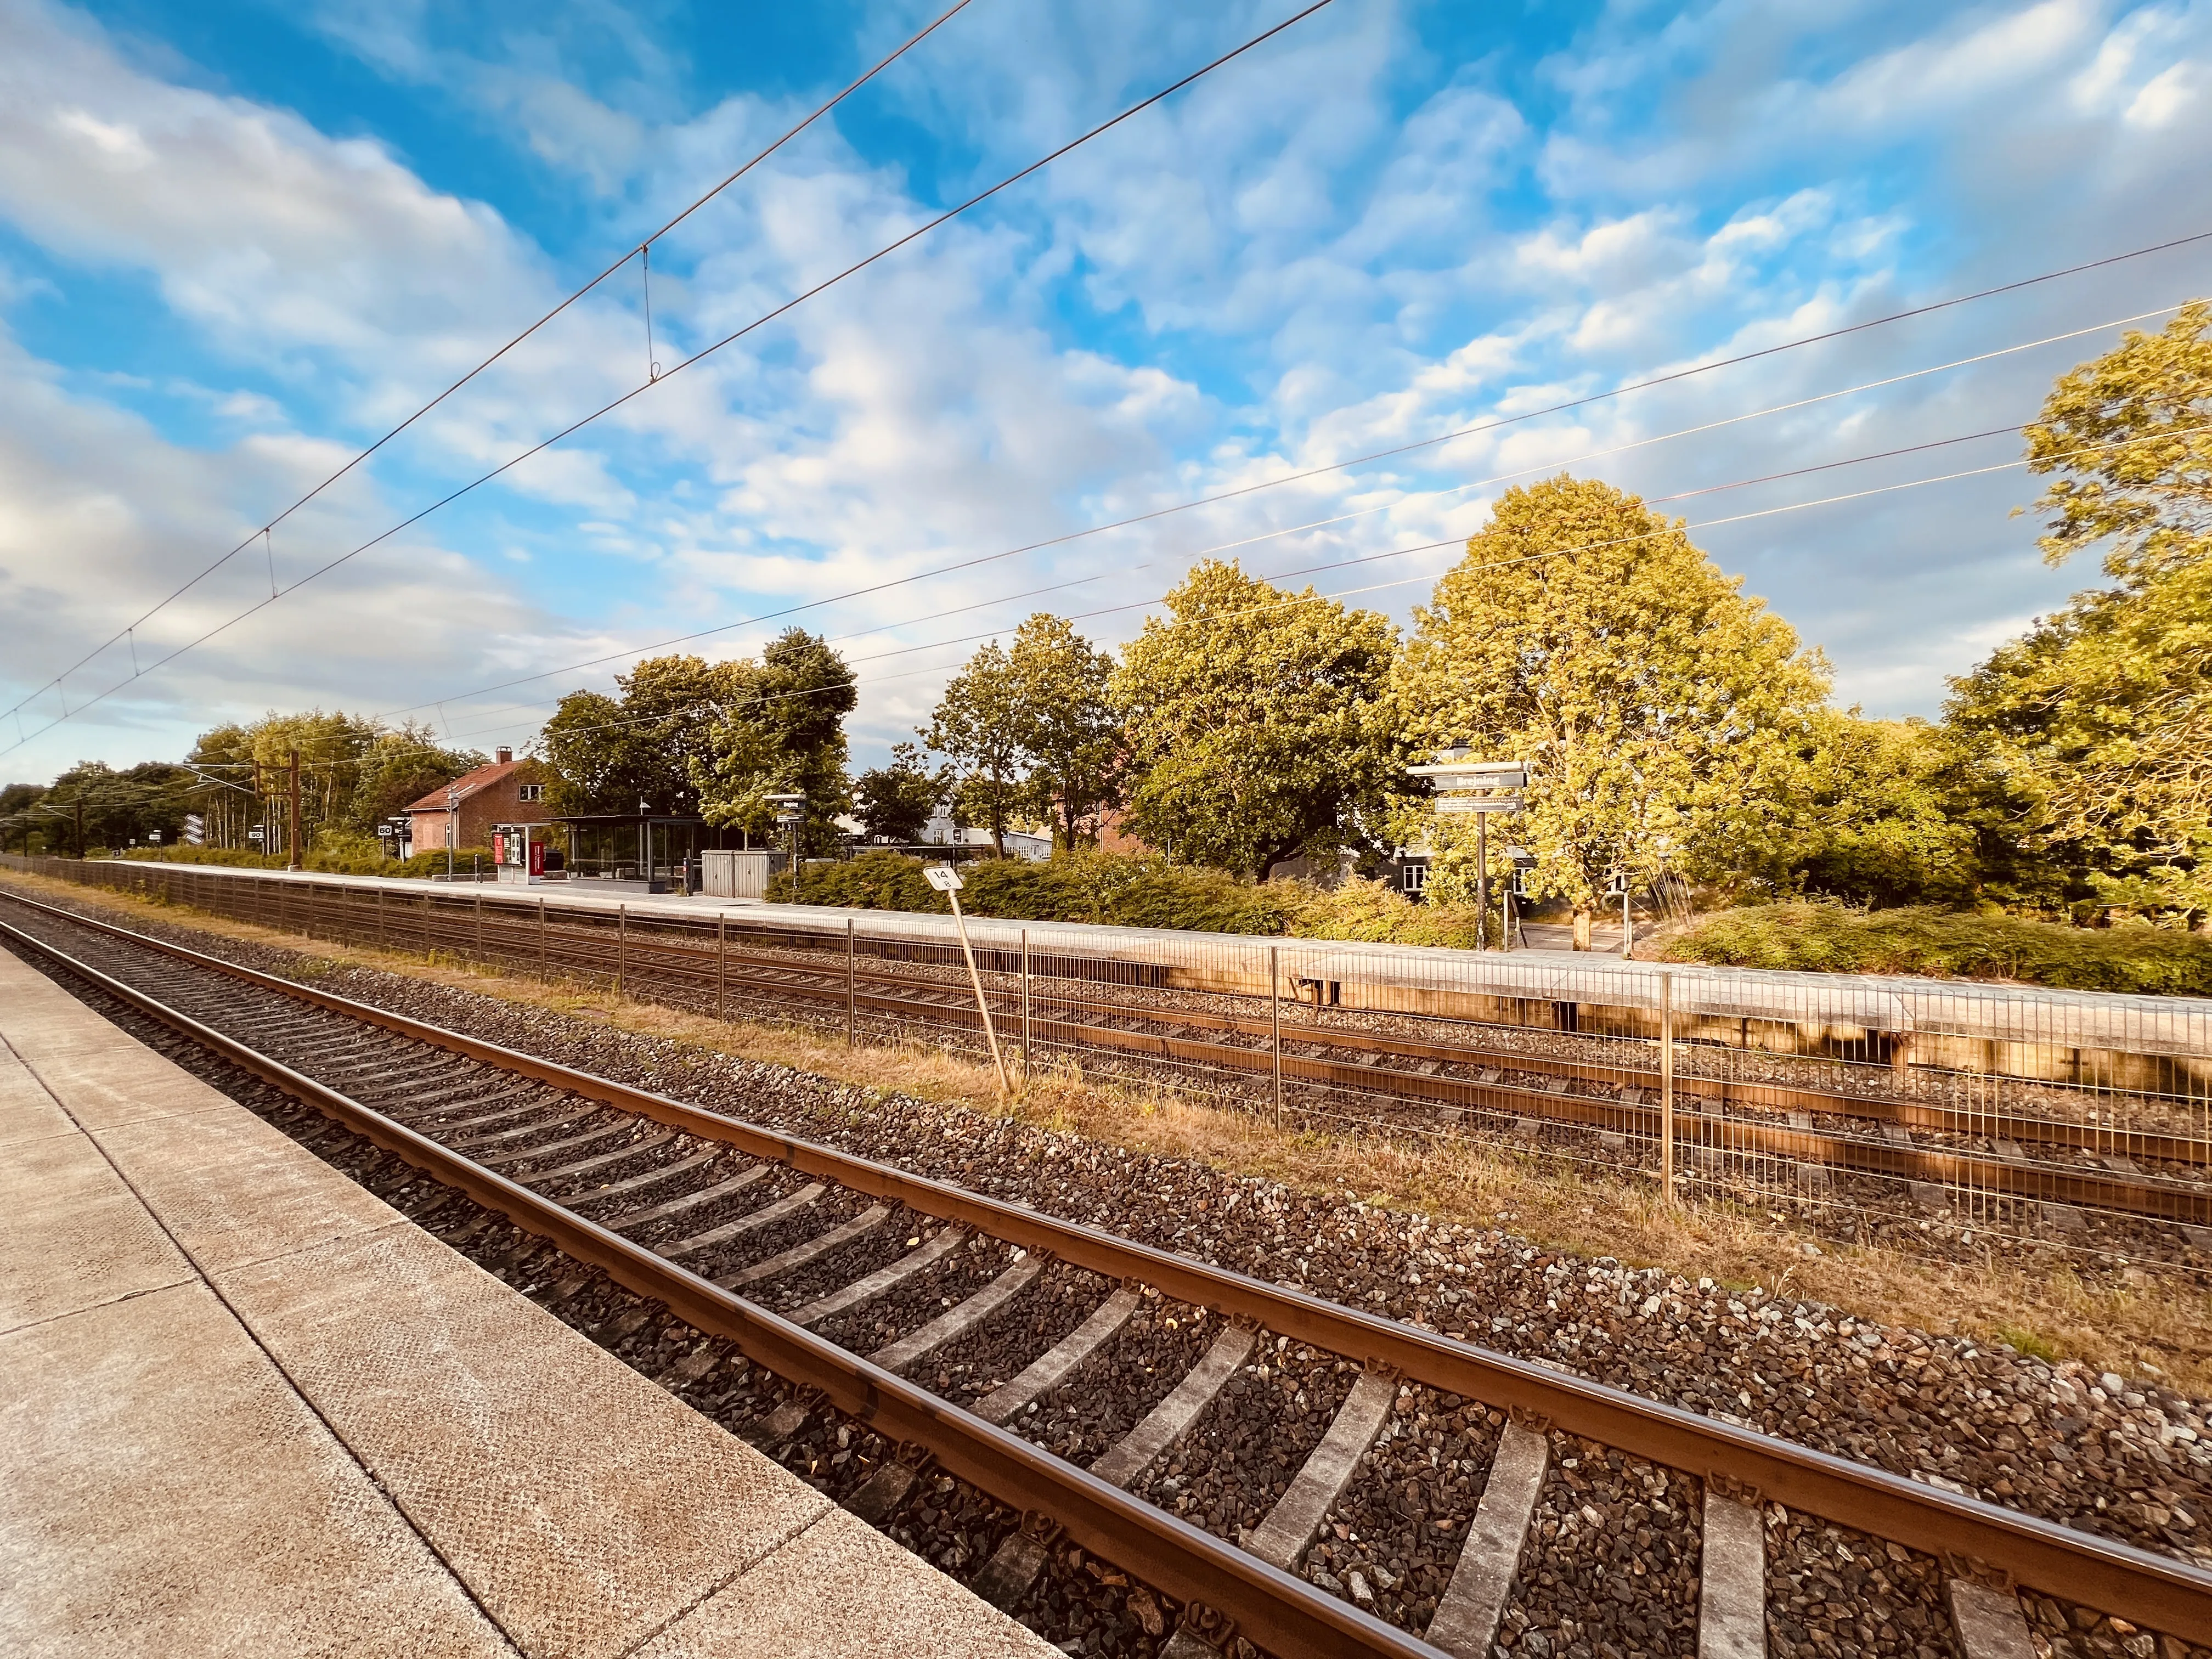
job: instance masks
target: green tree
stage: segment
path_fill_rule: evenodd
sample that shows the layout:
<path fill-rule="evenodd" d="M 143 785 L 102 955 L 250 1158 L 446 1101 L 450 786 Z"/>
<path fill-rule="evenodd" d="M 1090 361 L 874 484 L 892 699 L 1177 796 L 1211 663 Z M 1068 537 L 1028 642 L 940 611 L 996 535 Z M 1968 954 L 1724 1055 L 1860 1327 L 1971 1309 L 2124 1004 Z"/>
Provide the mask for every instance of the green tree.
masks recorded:
<path fill-rule="evenodd" d="M 1063 619 L 1041 611 L 1023 623 L 1006 656 L 1015 703 L 1015 737 L 1028 765 L 1027 790 L 1030 808 L 1052 822 L 1056 847 L 1066 851 L 1085 840 L 1096 842 L 1097 815 L 1117 800 L 1122 735 L 1108 694 L 1115 662 L 1110 653 L 1096 650 Z"/>
<path fill-rule="evenodd" d="M 1124 791 L 1130 828 L 1177 858 L 1264 878 L 1275 864 L 1303 854 L 1321 860 L 1371 839 L 1402 780 L 1401 760 L 1386 698 L 1396 631 L 1378 614 L 1346 609 L 1306 589 L 1292 596 L 1243 573 L 1234 562 L 1204 561 L 1166 599 L 1167 616 L 1149 618 L 1113 675 L 1110 696 L 1124 726 L 1128 781 Z"/>
<path fill-rule="evenodd" d="M 902 742 L 894 745 L 892 764 L 861 774 L 854 784 L 854 811 L 869 838 L 905 844 L 917 842 L 945 792 L 945 778 L 928 768 L 921 750 L 914 744 Z"/>
<path fill-rule="evenodd" d="M 696 773 L 712 767 L 714 731 L 743 691 L 732 664 L 711 664 L 694 655 L 642 659 L 629 673 L 617 676 L 617 696 L 582 690 L 563 697 L 541 732 L 537 747 L 556 776 L 549 789 L 549 803 L 562 815 L 635 813 L 641 800 L 657 814 L 696 817 L 702 809 Z"/>
<path fill-rule="evenodd" d="M 352 800 L 343 818 L 343 828 L 358 836 L 372 836 L 380 823 L 392 821 L 416 800 L 487 763 L 482 752 L 447 747 L 439 743 L 434 730 L 426 723 L 409 723 L 379 733 L 362 751 Z"/>
<path fill-rule="evenodd" d="M 1922 720 L 1869 720 L 1852 711 L 1822 709 L 1808 722 L 1796 781 L 1795 829 L 1786 846 L 1786 867 L 1775 872 L 1776 884 L 1882 908 L 1917 904 L 1965 905 L 1978 896 L 1982 884 L 1978 840 L 1970 795 L 1975 781 L 1973 762 L 1950 732 Z"/>
<path fill-rule="evenodd" d="M 725 700 L 699 750 L 693 751 L 689 764 L 702 814 L 712 823 L 739 826 L 757 836 L 775 836 L 776 808 L 765 799 L 770 794 L 803 793 L 807 798 L 801 837 L 803 849 L 817 854 L 834 848 L 839 836 L 835 820 L 851 806 L 844 771 L 848 750 L 842 723 L 857 702 L 854 678 L 846 662 L 821 639 L 793 627 L 767 645 L 757 659 L 726 664 Z"/>
<path fill-rule="evenodd" d="M 1031 802 L 1023 743 L 1027 724 L 1019 682 L 1006 650 L 992 641 L 978 649 L 945 689 L 927 728 L 917 732 L 930 750 L 947 757 L 953 784 L 951 804 L 956 818 L 980 822 L 990 831 L 996 854 L 1005 856 L 1005 834 Z"/>
<path fill-rule="evenodd" d="M 2160 334 L 2130 333 L 2118 349 L 2059 378 L 2027 440 L 2031 467 L 2054 479 L 2035 507 L 2048 516 L 2040 545 L 2054 565 L 2101 544 L 2109 587 L 2081 593 L 1954 684 L 1947 715 L 1954 728 L 1979 743 L 1999 776 L 2021 842 L 2047 860 L 2063 897 L 2077 904 L 2212 926 L 2212 309 L 2201 301 L 2185 307 Z"/>
<path fill-rule="evenodd" d="M 1425 745 L 1468 742 L 1480 757 L 1522 760 L 1532 769 L 1526 807 L 1513 831 L 1539 858 L 1532 887 L 1573 907 L 1576 948 L 1588 949 L 1591 921 L 1612 872 L 1654 874 L 1664 865 L 1693 876 L 1729 876 L 1772 860 L 1789 830 L 1787 801 L 1798 751 L 1827 686 L 1826 664 L 1692 544 L 1680 526 L 1604 483 L 1562 477 L 1507 492 L 1417 619 L 1396 681 L 1408 738 Z"/>

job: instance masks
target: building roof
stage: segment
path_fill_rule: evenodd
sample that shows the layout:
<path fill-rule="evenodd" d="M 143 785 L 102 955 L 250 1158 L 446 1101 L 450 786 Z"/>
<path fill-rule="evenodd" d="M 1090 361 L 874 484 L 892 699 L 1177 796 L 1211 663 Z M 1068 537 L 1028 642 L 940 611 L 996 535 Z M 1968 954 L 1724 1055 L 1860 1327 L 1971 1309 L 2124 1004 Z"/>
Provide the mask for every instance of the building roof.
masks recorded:
<path fill-rule="evenodd" d="M 520 769 L 533 764 L 529 759 L 497 761 L 477 769 L 426 794 L 404 810 L 409 812 L 442 811 L 447 809 L 449 791 L 457 800 L 464 800 L 484 788 L 501 781 Z"/>

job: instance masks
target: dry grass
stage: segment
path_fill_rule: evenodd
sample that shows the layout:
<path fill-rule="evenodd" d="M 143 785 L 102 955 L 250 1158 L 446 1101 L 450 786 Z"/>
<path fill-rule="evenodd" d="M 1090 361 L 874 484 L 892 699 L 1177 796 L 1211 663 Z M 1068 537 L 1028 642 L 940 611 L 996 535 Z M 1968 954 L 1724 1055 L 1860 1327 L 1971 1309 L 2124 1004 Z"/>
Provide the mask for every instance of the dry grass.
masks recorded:
<path fill-rule="evenodd" d="M 1741 1286 L 1755 1284 L 1828 1303 L 1857 1315 L 1936 1332 L 2006 1341 L 2049 1358 L 2071 1358 L 2122 1371 L 2153 1365 L 2193 1394 L 2212 1393 L 2212 1295 L 2186 1280 L 2130 1273 L 2094 1279 L 2063 1259 L 1992 1252 L 1972 1264 L 1937 1262 L 1881 1246 L 1830 1246 L 1808 1257 L 1803 1236 L 1759 1212 L 1717 1204 L 1669 1207 L 1649 1188 L 1474 1144 L 1402 1146 L 1371 1138 L 1277 1132 L 1261 1121 L 1063 1072 L 1037 1075 L 1016 1101 L 999 1102 L 990 1066 L 924 1046 L 857 1048 L 800 1028 L 717 1021 L 601 990 L 515 978 L 452 962 L 327 943 L 116 894 L 9 872 L 5 882 L 131 917 L 161 918 L 209 933 L 373 968 L 827 1077 L 1020 1118 L 1145 1152 L 1201 1160 L 1218 1168 L 1467 1224 L 1503 1227 L 1547 1249 L 1604 1256 Z"/>

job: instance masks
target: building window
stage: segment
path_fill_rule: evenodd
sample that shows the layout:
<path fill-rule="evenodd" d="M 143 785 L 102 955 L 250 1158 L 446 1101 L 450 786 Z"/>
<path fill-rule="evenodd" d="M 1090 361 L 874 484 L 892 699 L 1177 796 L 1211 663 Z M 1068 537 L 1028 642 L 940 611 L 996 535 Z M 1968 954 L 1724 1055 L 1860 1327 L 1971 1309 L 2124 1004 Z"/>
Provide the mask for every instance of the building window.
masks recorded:
<path fill-rule="evenodd" d="M 519 799 L 524 802 L 538 802 L 544 799 L 545 785 L 541 784 L 525 783 L 519 787 Z"/>
<path fill-rule="evenodd" d="M 1401 867 L 1401 889 L 1408 896 L 1419 896 L 1424 892 L 1427 884 L 1428 866 L 1424 863 L 1407 863 Z"/>

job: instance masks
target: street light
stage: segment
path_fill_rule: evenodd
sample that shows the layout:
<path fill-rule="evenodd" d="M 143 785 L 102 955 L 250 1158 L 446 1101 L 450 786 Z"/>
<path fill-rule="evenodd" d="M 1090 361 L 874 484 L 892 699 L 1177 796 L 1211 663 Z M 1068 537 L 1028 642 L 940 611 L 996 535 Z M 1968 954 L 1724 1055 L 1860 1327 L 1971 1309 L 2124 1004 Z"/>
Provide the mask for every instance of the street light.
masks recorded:
<path fill-rule="evenodd" d="M 1438 750 L 1437 764 L 1407 768 L 1408 775 L 1428 778 L 1436 792 L 1433 809 L 1441 815 L 1474 815 L 1477 817 L 1478 886 L 1477 950 L 1487 950 L 1488 878 L 1486 834 L 1487 817 L 1492 813 L 1517 812 L 1523 804 L 1519 792 L 1526 788 L 1528 773 L 1525 763 L 1509 761 L 1475 762 L 1468 760 L 1469 746 L 1458 743 Z M 1510 931 L 1504 945 L 1510 949 Z"/>
<path fill-rule="evenodd" d="M 764 798 L 767 803 L 778 808 L 775 822 L 789 829 L 791 846 L 790 862 L 793 902 L 804 902 L 800 882 L 802 847 L 800 827 L 804 822 L 807 798 L 804 793 L 769 793 Z"/>

